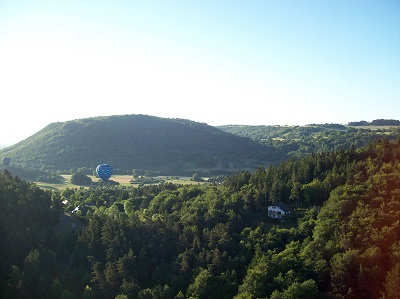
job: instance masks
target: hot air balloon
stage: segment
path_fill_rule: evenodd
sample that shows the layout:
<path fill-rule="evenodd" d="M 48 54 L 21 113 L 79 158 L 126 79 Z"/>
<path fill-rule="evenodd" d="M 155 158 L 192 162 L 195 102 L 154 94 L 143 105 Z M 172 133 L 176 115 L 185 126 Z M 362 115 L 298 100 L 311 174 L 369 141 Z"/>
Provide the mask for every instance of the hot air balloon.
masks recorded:
<path fill-rule="evenodd" d="M 5 165 L 9 165 L 11 162 L 11 158 L 7 157 L 4 157 L 2 160 L 3 164 Z"/>
<path fill-rule="evenodd" d="M 111 177 L 113 170 L 112 166 L 108 164 L 101 164 L 97 166 L 96 169 L 97 176 L 103 180 L 104 181 L 106 181 Z"/>

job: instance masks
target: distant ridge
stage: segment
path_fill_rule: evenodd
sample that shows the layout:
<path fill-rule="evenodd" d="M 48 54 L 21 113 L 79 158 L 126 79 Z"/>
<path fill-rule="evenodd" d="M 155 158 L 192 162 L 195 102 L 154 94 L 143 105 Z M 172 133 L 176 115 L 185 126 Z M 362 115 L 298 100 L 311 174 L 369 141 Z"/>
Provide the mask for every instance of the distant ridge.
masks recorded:
<path fill-rule="evenodd" d="M 131 173 L 132 169 L 147 169 L 160 170 L 171 173 L 179 173 L 198 170 L 213 172 L 220 170 L 229 170 L 251 168 L 267 163 L 270 158 L 268 148 L 248 138 L 241 137 L 228 133 L 206 124 L 182 119 L 170 119 L 144 115 L 120 115 L 118 116 L 97 117 L 52 123 L 28 138 L 12 146 L 0 150 L 0 155 L 12 158 L 14 164 L 29 168 L 40 168 L 62 170 L 68 170 L 75 168 L 95 168 L 97 164 L 106 163 L 113 165 L 114 169 L 127 171 Z"/>
<path fill-rule="evenodd" d="M 218 128 L 224 131 L 243 137 L 250 138 L 264 145 L 272 148 L 276 150 L 276 155 L 281 161 L 293 158 L 297 158 L 314 153 L 326 151 L 332 151 L 340 149 L 348 149 L 352 147 L 358 148 L 364 146 L 382 138 L 386 138 L 390 140 L 395 140 L 400 137 L 400 127 L 393 125 L 398 121 L 385 121 L 378 120 L 372 122 L 372 126 L 366 126 L 362 124 L 355 126 L 336 124 L 311 124 L 303 126 L 284 126 L 274 125 L 270 126 L 262 125 L 255 126 L 245 125 L 239 125 L 219 126 Z"/>
<path fill-rule="evenodd" d="M 377 119 L 370 122 L 365 121 L 349 122 L 348 125 L 351 126 L 400 126 L 400 122 L 399 120 L 389 119 Z"/>

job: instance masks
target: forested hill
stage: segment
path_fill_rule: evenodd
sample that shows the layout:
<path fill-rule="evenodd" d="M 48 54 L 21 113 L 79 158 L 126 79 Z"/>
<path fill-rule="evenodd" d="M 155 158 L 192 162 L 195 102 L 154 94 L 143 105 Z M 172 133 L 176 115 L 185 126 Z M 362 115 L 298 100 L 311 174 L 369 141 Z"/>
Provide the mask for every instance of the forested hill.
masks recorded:
<path fill-rule="evenodd" d="M 298 161 L 293 160 L 253 172 L 243 171 L 229 177 L 220 185 L 194 185 L 178 186 L 170 183 L 134 188 L 118 187 L 43 191 L 33 184 L 25 182 L 7 172 L 0 173 L 0 298 L 154 298 L 159 299 L 188 298 L 267 298 L 271 299 L 286 298 L 398 298 L 400 270 L 400 139 L 393 143 L 385 139 L 358 150 L 352 149 L 311 155 Z M 284 223 L 271 224 L 267 214 L 267 207 L 280 201 L 289 205 L 305 207 L 322 204 L 321 210 L 309 209 L 304 215 L 294 212 L 286 217 Z M 81 208 L 72 218 L 64 216 L 57 222 L 56 213 L 70 212 L 77 206 Z M 81 230 L 76 220 L 81 220 L 85 227 Z"/>
<path fill-rule="evenodd" d="M 239 125 L 218 126 L 219 129 L 242 137 L 247 137 L 264 145 L 275 148 L 282 161 L 292 157 L 302 157 L 312 153 L 336 150 L 341 148 L 348 149 L 352 146 L 359 148 L 383 137 L 392 140 L 396 140 L 400 135 L 400 122 L 393 120 L 375 120 L 371 122 L 353 122 L 346 126 L 339 124 L 312 124 L 304 126 L 261 126 Z"/>
<path fill-rule="evenodd" d="M 364 121 L 362 121 L 351 122 L 347 125 L 352 126 L 400 126 L 400 122 L 399 120 L 389 119 L 377 119 L 370 122 Z"/>
<path fill-rule="evenodd" d="M 133 169 L 152 169 L 163 170 L 169 174 L 178 173 L 187 170 L 200 170 L 212 171 L 217 169 L 232 170 L 257 167 L 273 159 L 272 149 L 261 145 L 248 138 L 239 137 L 205 124 L 181 119 L 170 119 L 141 115 L 125 115 L 121 116 L 97 117 L 63 122 L 53 123 L 25 140 L 13 146 L 0 150 L 0 155 L 12 158 L 13 164 L 33 168 L 70 170 L 72 168 L 94 168 L 101 163 L 109 163 L 116 169 L 128 170 L 130 174 Z"/>

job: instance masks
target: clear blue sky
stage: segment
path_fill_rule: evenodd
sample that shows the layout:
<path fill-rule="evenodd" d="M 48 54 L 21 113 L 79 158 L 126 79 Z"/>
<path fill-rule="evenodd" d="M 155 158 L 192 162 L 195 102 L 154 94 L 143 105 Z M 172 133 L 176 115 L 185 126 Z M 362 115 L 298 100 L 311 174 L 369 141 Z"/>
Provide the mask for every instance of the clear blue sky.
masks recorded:
<path fill-rule="evenodd" d="M 95 116 L 121 114 L 145 114 L 170 118 L 184 118 L 213 125 L 236 124 L 265 125 L 302 125 L 312 123 L 344 123 L 381 118 L 400 119 L 400 0 L 312 0 L 281 1 L 273 0 L 193 0 L 107 1 L 72 0 L 68 1 L 0 0 L 0 82 L 1 116 L 0 145 L 8 145 L 28 137 L 52 122 Z"/>

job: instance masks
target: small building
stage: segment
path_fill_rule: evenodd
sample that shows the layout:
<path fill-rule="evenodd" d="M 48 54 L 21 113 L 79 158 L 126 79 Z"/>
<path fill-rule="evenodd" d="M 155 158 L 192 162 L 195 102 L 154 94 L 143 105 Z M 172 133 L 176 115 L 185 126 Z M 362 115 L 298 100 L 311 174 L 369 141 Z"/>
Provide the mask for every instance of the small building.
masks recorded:
<path fill-rule="evenodd" d="M 73 209 L 71 213 L 77 213 L 80 209 L 81 211 L 81 207 L 79 204 L 77 207 Z"/>
<path fill-rule="evenodd" d="M 291 213 L 286 209 L 286 208 L 281 205 L 276 205 L 274 206 L 269 206 L 268 209 L 268 217 L 280 219 L 281 218 L 287 214 Z"/>

